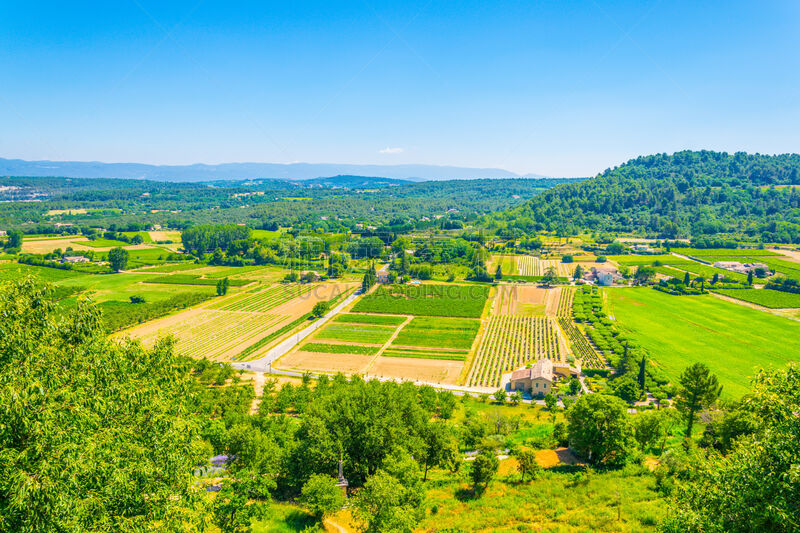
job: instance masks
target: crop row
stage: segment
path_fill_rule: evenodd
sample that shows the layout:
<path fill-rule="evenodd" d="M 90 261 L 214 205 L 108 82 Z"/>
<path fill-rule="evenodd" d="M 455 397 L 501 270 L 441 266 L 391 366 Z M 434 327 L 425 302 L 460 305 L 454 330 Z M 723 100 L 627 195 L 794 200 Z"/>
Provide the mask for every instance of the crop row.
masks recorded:
<path fill-rule="evenodd" d="M 575 288 L 565 287 L 560 289 L 559 301 L 557 311 L 557 316 L 562 317 L 569 317 L 572 313 L 572 308 Z"/>
<path fill-rule="evenodd" d="M 260 336 L 268 329 L 286 318 L 282 315 L 233 313 L 221 311 L 206 311 L 186 320 L 160 330 L 142 339 L 145 343 L 167 335 L 173 335 L 177 340 L 176 351 L 184 355 L 195 357 L 204 357 L 212 359 L 220 356 L 232 348 Z"/>
<path fill-rule="evenodd" d="M 534 256 L 529 256 L 519 256 L 516 258 L 517 262 L 517 273 L 521 275 L 530 276 L 539 276 L 543 275 L 543 270 L 541 262 L 539 258 Z"/>
<path fill-rule="evenodd" d="M 769 289 L 724 289 L 713 291 L 725 296 L 775 309 L 784 308 L 796 308 L 800 307 L 800 294 L 786 292 Z"/>
<path fill-rule="evenodd" d="M 443 360 L 458 361 L 462 361 L 466 359 L 466 354 L 457 352 L 441 351 L 436 352 L 393 349 L 386 349 L 381 356 L 385 357 L 394 357 L 405 358 L 426 359 Z"/>
<path fill-rule="evenodd" d="M 327 344 L 323 343 L 309 342 L 302 346 L 300 350 L 312 352 L 342 354 L 371 355 L 376 355 L 381 347 L 379 346 L 368 346 L 348 344 Z"/>
<path fill-rule="evenodd" d="M 490 319 L 468 377 L 468 384 L 474 386 L 499 387 L 502 374 L 542 358 L 561 360 L 557 331 L 551 318 L 545 317 L 493 316 Z"/>
<path fill-rule="evenodd" d="M 375 291 L 359 300 L 353 308 L 353 312 L 417 315 L 415 316 L 472 317 L 476 318 L 480 317 L 488 295 L 488 287 L 481 285 L 411 285 L 407 286 L 379 286 Z"/>
<path fill-rule="evenodd" d="M 587 368 L 605 368 L 606 366 L 597 351 L 595 350 L 586 337 L 574 323 L 571 319 L 564 317 L 559 317 L 558 322 L 568 339 L 571 345 L 573 353 L 581 362 L 582 367 Z"/>
<path fill-rule="evenodd" d="M 309 284 L 302 285 L 276 285 L 254 293 L 242 293 L 232 298 L 216 304 L 212 304 L 209 308 L 216 308 L 226 311 L 236 311 L 265 312 L 291 300 L 304 295 L 313 290 L 316 286 Z"/>

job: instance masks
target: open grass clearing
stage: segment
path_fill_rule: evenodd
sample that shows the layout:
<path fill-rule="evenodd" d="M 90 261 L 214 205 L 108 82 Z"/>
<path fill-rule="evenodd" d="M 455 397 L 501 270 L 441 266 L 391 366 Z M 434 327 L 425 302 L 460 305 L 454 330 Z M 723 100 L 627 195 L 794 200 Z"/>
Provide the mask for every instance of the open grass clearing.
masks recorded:
<path fill-rule="evenodd" d="M 708 296 L 673 296 L 649 289 L 613 289 L 605 291 L 618 326 L 647 351 L 674 382 L 686 367 L 696 362 L 703 362 L 717 375 L 723 387 L 723 398 L 738 398 L 749 390 L 750 381 L 760 367 L 780 367 L 791 361 L 796 361 L 800 352 L 800 323 L 792 320 Z"/>
<path fill-rule="evenodd" d="M 193 262 L 184 262 L 180 263 L 174 263 L 152 266 L 148 266 L 138 269 L 138 272 L 171 273 L 197 270 L 204 267 L 206 265 L 191 263 Z"/>
<path fill-rule="evenodd" d="M 428 514 L 419 525 L 419 531 L 491 531 L 495 532 L 528 531 L 543 531 L 568 533 L 597 532 L 632 533 L 656 531 L 658 523 L 666 515 L 667 507 L 664 499 L 656 490 L 652 476 L 646 473 L 632 474 L 626 469 L 592 473 L 584 483 L 574 483 L 574 472 L 581 471 L 581 467 L 546 470 L 538 480 L 528 483 L 520 483 L 511 458 L 501 461 L 499 475 L 480 498 L 473 498 L 468 484 L 457 476 L 438 470 L 431 473 L 426 503 L 430 507 L 436 507 L 437 513 Z"/>

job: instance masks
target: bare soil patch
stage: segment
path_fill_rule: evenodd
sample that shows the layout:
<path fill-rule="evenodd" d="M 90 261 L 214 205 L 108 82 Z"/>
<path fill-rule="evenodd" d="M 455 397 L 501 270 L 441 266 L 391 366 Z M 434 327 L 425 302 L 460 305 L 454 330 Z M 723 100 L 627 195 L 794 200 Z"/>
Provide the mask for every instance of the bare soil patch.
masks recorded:
<path fill-rule="evenodd" d="M 545 307 L 545 314 L 549 316 L 557 316 L 558 308 L 562 290 L 560 286 L 552 289 L 539 289 L 541 290 L 545 290 L 546 292 L 544 299 Z"/>
<path fill-rule="evenodd" d="M 398 378 L 416 381 L 423 381 L 455 385 L 464 366 L 464 361 L 435 360 L 431 359 L 400 358 L 379 356 L 370 370 L 370 376 Z"/>
<path fill-rule="evenodd" d="M 371 356 L 342 354 L 331 354 L 314 352 L 298 351 L 294 351 L 281 358 L 273 366 L 279 367 L 285 369 L 306 370 L 327 373 L 335 373 L 340 372 L 348 374 L 363 373 L 373 358 Z"/>
<path fill-rule="evenodd" d="M 544 468 L 548 468 L 562 464 L 572 465 L 579 464 L 583 464 L 574 454 L 572 451 L 564 447 L 553 450 L 541 450 L 537 451 L 537 460 Z"/>
<path fill-rule="evenodd" d="M 320 301 L 328 301 L 356 286 L 356 283 L 322 283 L 309 292 L 302 295 L 270 311 L 270 313 L 291 315 L 296 318 L 310 312 L 315 304 Z"/>

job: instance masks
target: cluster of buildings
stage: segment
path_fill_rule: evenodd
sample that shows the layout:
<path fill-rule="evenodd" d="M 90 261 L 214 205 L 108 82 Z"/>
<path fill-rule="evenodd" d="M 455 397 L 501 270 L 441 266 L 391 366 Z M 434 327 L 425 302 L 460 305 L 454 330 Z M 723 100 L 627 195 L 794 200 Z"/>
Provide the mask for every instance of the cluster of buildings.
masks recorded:
<path fill-rule="evenodd" d="M 769 266 L 763 263 L 756 262 L 752 263 L 743 263 L 732 261 L 719 261 L 712 264 L 714 267 L 732 271 L 741 274 L 748 274 L 751 272 L 756 273 L 756 270 L 760 269 L 767 273 L 770 271 Z"/>
<path fill-rule="evenodd" d="M 623 277 L 616 267 L 610 266 L 591 267 L 587 269 L 583 275 L 583 280 L 601 286 L 612 286 L 615 282 Z"/>
<path fill-rule="evenodd" d="M 579 370 L 566 363 L 558 362 L 554 362 L 548 359 L 540 359 L 530 367 L 517 370 L 511 373 L 509 387 L 511 391 L 517 391 L 528 393 L 532 396 L 544 396 L 551 392 L 554 382 L 561 377 L 567 379 L 578 376 Z"/>

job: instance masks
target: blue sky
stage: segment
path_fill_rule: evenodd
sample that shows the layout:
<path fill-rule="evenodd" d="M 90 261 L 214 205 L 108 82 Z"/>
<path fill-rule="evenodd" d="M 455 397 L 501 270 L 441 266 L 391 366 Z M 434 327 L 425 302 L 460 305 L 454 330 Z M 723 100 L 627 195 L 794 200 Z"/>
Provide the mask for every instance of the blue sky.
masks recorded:
<path fill-rule="evenodd" d="M 0 13 L 0 157 L 169 164 L 234 162 L 427 163 L 499 168 L 557 176 L 588 176 L 640 154 L 702 148 L 767 153 L 800 152 L 800 1 L 558 1 L 250 2 L 120 0 L 112 2 L 1 2 Z"/>

